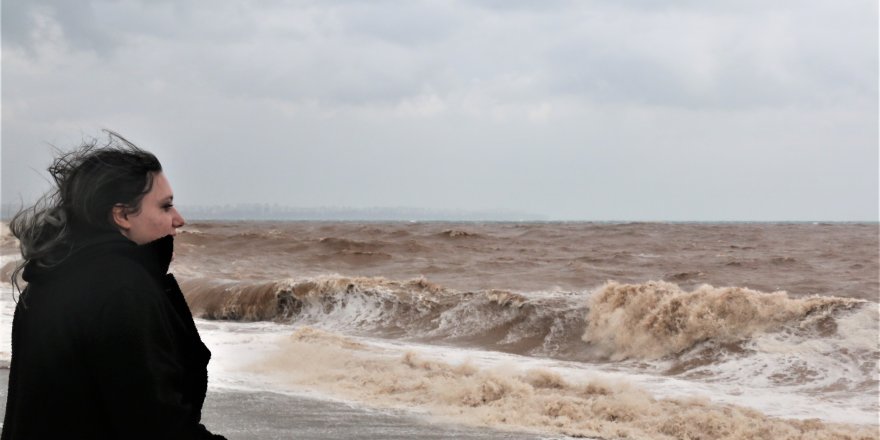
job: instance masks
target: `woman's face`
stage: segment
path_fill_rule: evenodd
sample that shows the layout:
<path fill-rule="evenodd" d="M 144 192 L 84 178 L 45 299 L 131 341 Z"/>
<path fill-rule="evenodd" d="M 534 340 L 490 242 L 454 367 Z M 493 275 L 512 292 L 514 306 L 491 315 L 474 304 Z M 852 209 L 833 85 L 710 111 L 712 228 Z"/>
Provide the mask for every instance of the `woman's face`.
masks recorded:
<path fill-rule="evenodd" d="M 113 218 L 119 227 L 122 234 L 139 245 L 148 243 L 168 235 L 176 235 L 176 228 L 182 227 L 186 222 L 173 205 L 173 192 L 167 179 L 162 172 L 154 174 L 151 190 L 142 197 L 140 209 L 137 213 L 127 215 L 122 207 L 113 207 Z"/>

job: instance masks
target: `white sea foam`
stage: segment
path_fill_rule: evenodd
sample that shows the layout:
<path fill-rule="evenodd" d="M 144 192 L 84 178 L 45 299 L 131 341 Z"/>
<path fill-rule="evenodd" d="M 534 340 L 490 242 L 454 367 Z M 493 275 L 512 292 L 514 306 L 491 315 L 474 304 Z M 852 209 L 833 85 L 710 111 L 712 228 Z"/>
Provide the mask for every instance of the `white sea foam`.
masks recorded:
<path fill-rule="evenodd" d="M 729 405 L 721 387 L 642 373 L 602 371 L 600 366 L 465 349 L 348 336 L 305 327 L 288 328 L 245 325 L 238 336 L 233 322 L 211 328 L 200 321 L 208 344 L 215 352 L 216 367 L 211 374 L 224 376 L 214 381 L 240 387 L 252 379 L 255 389 L 307 390 L 382 408 L 413 409 L 457 422 L 498 427 L 504 426 L 559 434 L 620 437 L 625 436 L 660 438 L 690 436 L 736 439 L 753 438 L 756 433 L 770 433 L 776 438 L 802 438 L 800 433 L 808 433 L 810 438 L 823 438 L 833 434 L 870 432 L 872 428 L 826 425 L 817 421 L 779 420 L 764 413 Z M 773 396 L 771 390 L 749 390 L 754 400 L 773 398 L 772 404 L 785 405 L 804 401 L 802 396 Z"/>
<path fill-rule="evenodd" d="M 633 364 L 595 364 L 539 358 L 472 349 L 405 342 L 398 340 L 379 339 L 331 334 L 364 348 L 358 356 L 368 353 L 369 359 L 386 361 L 399 358 L 405 353 L 413 353 L 423 360 L 458 365 L 470 365 L 481 370 L 506 370 L 524 374 L 530 370 L 548 371 L 568 381 L 581 383 L 595 381 L 606 383 L 630 384 L 657 398 L 691 399 L 696 398 L 717 404 L 729 404 L 753 408 L 769 416 L 799 419 L 815 418 L 835 423 L 876 424 L 876 409 L 851 400 L 830 398 L 820 393 L 810 393 L 798 388 L 767 387 L 763 382 L 748 383 L 739 375 L 733 375 L 719 381 L 708 382 L 661 375 L 659 362 L 656 366 L 658 371 L 651 373 Z M 285 357 L 283 343 L 295 328 L 286 325 L 266 323 L 240 323 L 197 320 L 203 339 L 214 353 L 210 373 L 212 386 L 221 387 L 232 386 L 259 389 L 270 389 L 277 387 L 291 391 L 309 390 L 313 393 L 331 392 L 334 384 L 315 381 L 307 387 L 291 388 L 291 383 L 272 382 L 271 377 L 255 373 L 251 366 L 280 355 Z"/>

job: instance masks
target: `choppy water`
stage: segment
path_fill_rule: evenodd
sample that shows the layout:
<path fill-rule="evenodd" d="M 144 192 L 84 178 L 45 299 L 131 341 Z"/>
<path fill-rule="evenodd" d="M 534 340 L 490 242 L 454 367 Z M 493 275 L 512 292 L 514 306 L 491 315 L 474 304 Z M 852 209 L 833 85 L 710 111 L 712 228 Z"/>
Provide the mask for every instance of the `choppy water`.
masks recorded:
<path fill-rule="evenodd" d="M 877 224 L 692 224 L 324 223 L 208 222 L 187 225 L 177 237 L 172 271 L 176 273 L 205 340 L 214 353 L 211 373 L 212 387 L 306 392 L 383 408 L 404 408 L 449 423 L 463 423 L 575 436 L 658 438 L 852 438 L 878 438 L 878 310 L 880 295 L 879 229 Z M 6 236 L 2 242 L 8 274 L 15 241 Z M 0 340 L 0 356 L 8 356 L 8 327 Z M 2 299 L 5 318 L 11 313 L 9 297 Z"/>

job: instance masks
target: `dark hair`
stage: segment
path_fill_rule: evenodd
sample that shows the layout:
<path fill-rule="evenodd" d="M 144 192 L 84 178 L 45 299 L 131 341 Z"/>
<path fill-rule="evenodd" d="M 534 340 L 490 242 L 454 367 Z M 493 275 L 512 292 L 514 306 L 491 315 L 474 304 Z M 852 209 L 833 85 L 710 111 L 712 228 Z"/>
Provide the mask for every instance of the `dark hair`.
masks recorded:
<path fill-rule="evenodd" d="M 18 240 L 23 261 L 12 274 L 12 284 L 18 289 L 18 274 L 28 264 L 35 264 L 42 267 L 51 267 L 59 264 L 69 256 L 78 236 L 95 234 L 104 231 L 119 231 L 112 217 L 112 208 L 120 204 L 130 213 L 138 213 L 143 195 L 151 190 L 154 174 L 162 171 L 161 164 L 153 154 L 139 148 L 115 132 L 107 130 L 108 140 L 100 146 L 95 138 L 85 142 L 77 148 L 68 152 L 57 151 L 57 156 L 48 170 L 55 183 L 55 187 L 40 198 L 33 206 L 21 209 L 11 220 L 9 226 L 11 232 Z"/>

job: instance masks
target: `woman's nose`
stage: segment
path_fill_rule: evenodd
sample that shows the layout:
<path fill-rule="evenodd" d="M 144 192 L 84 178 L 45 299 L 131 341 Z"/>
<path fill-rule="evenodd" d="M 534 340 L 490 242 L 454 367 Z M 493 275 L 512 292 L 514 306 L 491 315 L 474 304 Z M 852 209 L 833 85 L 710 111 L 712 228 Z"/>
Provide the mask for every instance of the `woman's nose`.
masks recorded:
<path fill-rule="evenodd" d="M 175 215 L 173 219 L 173 225 L 175 228 L 179 228 L 184 226 L 185 225 L 185 221 L 181 214 L 175 209 Z"/>

